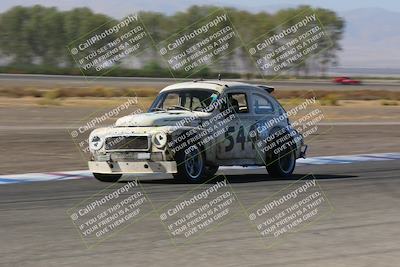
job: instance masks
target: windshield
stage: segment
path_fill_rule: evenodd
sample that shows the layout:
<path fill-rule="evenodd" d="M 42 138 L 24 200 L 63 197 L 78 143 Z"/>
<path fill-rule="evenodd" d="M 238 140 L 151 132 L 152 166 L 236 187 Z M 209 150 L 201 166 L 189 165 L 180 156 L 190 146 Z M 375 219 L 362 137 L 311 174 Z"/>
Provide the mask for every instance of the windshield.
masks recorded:
<path fill-rule="evenodd" d="M 179 90 L 173 90 L 161 93 L 157 97 L 151 106 L 149 112 L 159 111 L 166 110 L 178 110 L 199 111 L 203 111 L 210 112 L 213 110 L 211 108 L 207 108 L 214 102 L 218 99 L 218 92 L 213 90 L 199 89 L 181 89 Z"/>

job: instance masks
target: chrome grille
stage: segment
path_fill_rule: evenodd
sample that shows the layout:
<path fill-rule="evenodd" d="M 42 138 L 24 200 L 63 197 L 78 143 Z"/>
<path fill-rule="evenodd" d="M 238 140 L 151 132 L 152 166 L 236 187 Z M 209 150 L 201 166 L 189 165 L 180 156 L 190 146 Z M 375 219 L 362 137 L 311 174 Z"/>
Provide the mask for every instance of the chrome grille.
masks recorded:
<path fill-rule="evenodd" d="M 147 136 L 115 136 L 113 137 L 107 137 L 105 141 L 105 149 L 108 151 L 148 151 L 149 149 L 149 137 Z"/>

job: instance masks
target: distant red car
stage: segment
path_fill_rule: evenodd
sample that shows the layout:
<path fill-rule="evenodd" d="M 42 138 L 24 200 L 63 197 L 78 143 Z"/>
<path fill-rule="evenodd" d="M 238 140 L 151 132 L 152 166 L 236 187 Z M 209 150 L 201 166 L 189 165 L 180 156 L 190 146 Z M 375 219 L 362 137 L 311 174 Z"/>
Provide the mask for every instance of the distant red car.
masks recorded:
<path fill-rule="evenodd" d="M 341 77 L 337 77 L 333 79 L 333 82 L 337 84 L 350 85 L 360 85 L 361 83 L 361 81 L 352 79 L 348 77 L 344 77 L 345 76 Z"/>

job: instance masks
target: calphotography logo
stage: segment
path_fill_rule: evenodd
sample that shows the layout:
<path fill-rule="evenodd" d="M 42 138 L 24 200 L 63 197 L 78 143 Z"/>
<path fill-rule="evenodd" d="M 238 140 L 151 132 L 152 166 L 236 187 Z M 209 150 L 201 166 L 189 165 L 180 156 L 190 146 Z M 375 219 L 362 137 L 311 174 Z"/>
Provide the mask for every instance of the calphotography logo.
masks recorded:
<path fill-rule="evenodd" d="M 206 17 L 179 31 L 161 42 L 157 45 L 160 54 L 168 65 L 173 76 L 181 75 L 181 73 L 186 77 L 191 76 L 200 71 L 207 66 L 212 65 L 220 59 L 233 51 L 240 46 L 239 36 L 229 18 L 228 12 L 222 9 L 213 12 Z"/>
<path fill-rule="evenodd" d="M 120 117 L 124 115 L 128 116 L 132 116 L 143 112 L 143 108 L 139 106 L 139 101 L 137 97 L 130 97 L 122 103 L 114 107 L 91 115 L 87 118 L 80 121 L 78 126 L 74 125 L 70 131 L 69 129 L 69 134 L 84 158 L 86 158 L 86 156 L 90 151 L 90 144 L 94 139 L 90 140 L 90 134 L 94 129 L 102 127 L 110 129 L 115 127 L 115 120 Z M 114 146 L 118 146 L 118 143 L 124 141 L 121 139 L 114 139 L 110 144 Z"/>
<path fill-rule="evenodd" d="M 136 180 L 122 185 L 114 184 L 101 192 L 82 202 L 68 211 L 68 212 L 73 223 L 80 235 L 85 245 L 90 248 L 107 239 L 137 221 L 140 220 L 152 211 L 149 201 L 140 187 L 138 181 Z"/>
<path fill-rule="evenodd" d="M 147 45 L 151 42 L 150 38 L 139 18 L 137 14 L 130 15 L 118 22 L 113 20 L 106 23 L 77 39 L 68 45 L 69 50 L 75 61 L 79 66 L 84 75 L 94 75 L 99 76 L 105 74 L 123 62 L 137 55 L 148 47 Z"/>
<path fill-rule="evenodd" d="M 199 187 L 162 207 L 159 209 L 162 213 L 160 215 L 160 221 L 165 227 L 175 245 L 184 244 L 192 241 L 200 237 L 204 234 L 212 230 L 238 212 L 239 205 L 235 195 L 226 179 L 207 186 L 205 188 Z"/>
<path fill-rule="evenodd" d="M 78 47 L 80 51 L 84 51 L 85 49 L 89 48 L 104 39 L 113 34 L 115 34 L 119 32 L 122 28 L 129 26 L 129 24 L 133 23 L 138 22 L 138 16 L 136 15 L 129 15 L 128 17 L 117 24 L 97 34 L 98 33 L 95 34 L 84 42 L 79 44 Z"/>
<path fill-rule="evenodd" d="M 262 76 L 268 75 L 273 77 L 274 79 L 299 65 L 307 61 L 311 61 L 321 53 L 334 45 L 330 37 L 331 33 L 326 31 L 315 13 L 310 9 L 299 14 L 267 33 L 246 44 L 248 52 L 256 64 L 259 71 Z M 323 56 L 323 54 L 318 56 Z"/>
<path fill-rule="evenodd" d="M 269 248 L 275 245 L 279 242 L 282 242 L 282 238 L 288 235 L 292 235 L 319 218 L 331 212 L 333 208 L 315 179 L 313 175 L 305 176 L 305 177 L 276 193 L 269 198 L 260 202 L 260 204 L 256 204 L 255 207 L 250 209 L 249 219 L 255 226 L 259 234 L 264 241 L 267 247 Z"/>

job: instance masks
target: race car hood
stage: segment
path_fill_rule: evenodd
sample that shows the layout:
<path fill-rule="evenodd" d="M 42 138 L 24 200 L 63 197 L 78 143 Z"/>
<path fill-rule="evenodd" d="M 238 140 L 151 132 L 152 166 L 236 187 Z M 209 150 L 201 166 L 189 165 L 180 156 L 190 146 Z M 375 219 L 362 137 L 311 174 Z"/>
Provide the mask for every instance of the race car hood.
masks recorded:
<path fill-rule="evenodd" d="M 147 127 L 151 126 L 155 127 L 160 126 L 173 126 L 178 124 L 182 126 L 187 126 L 200 121 L 200 120 L 211 115 L 208 113 L 202 112 L 180 111 L 174 110 L 169 111 L 161 111 L 131 115 L 119 118 L 116 122 L 115 127 Z"/>

